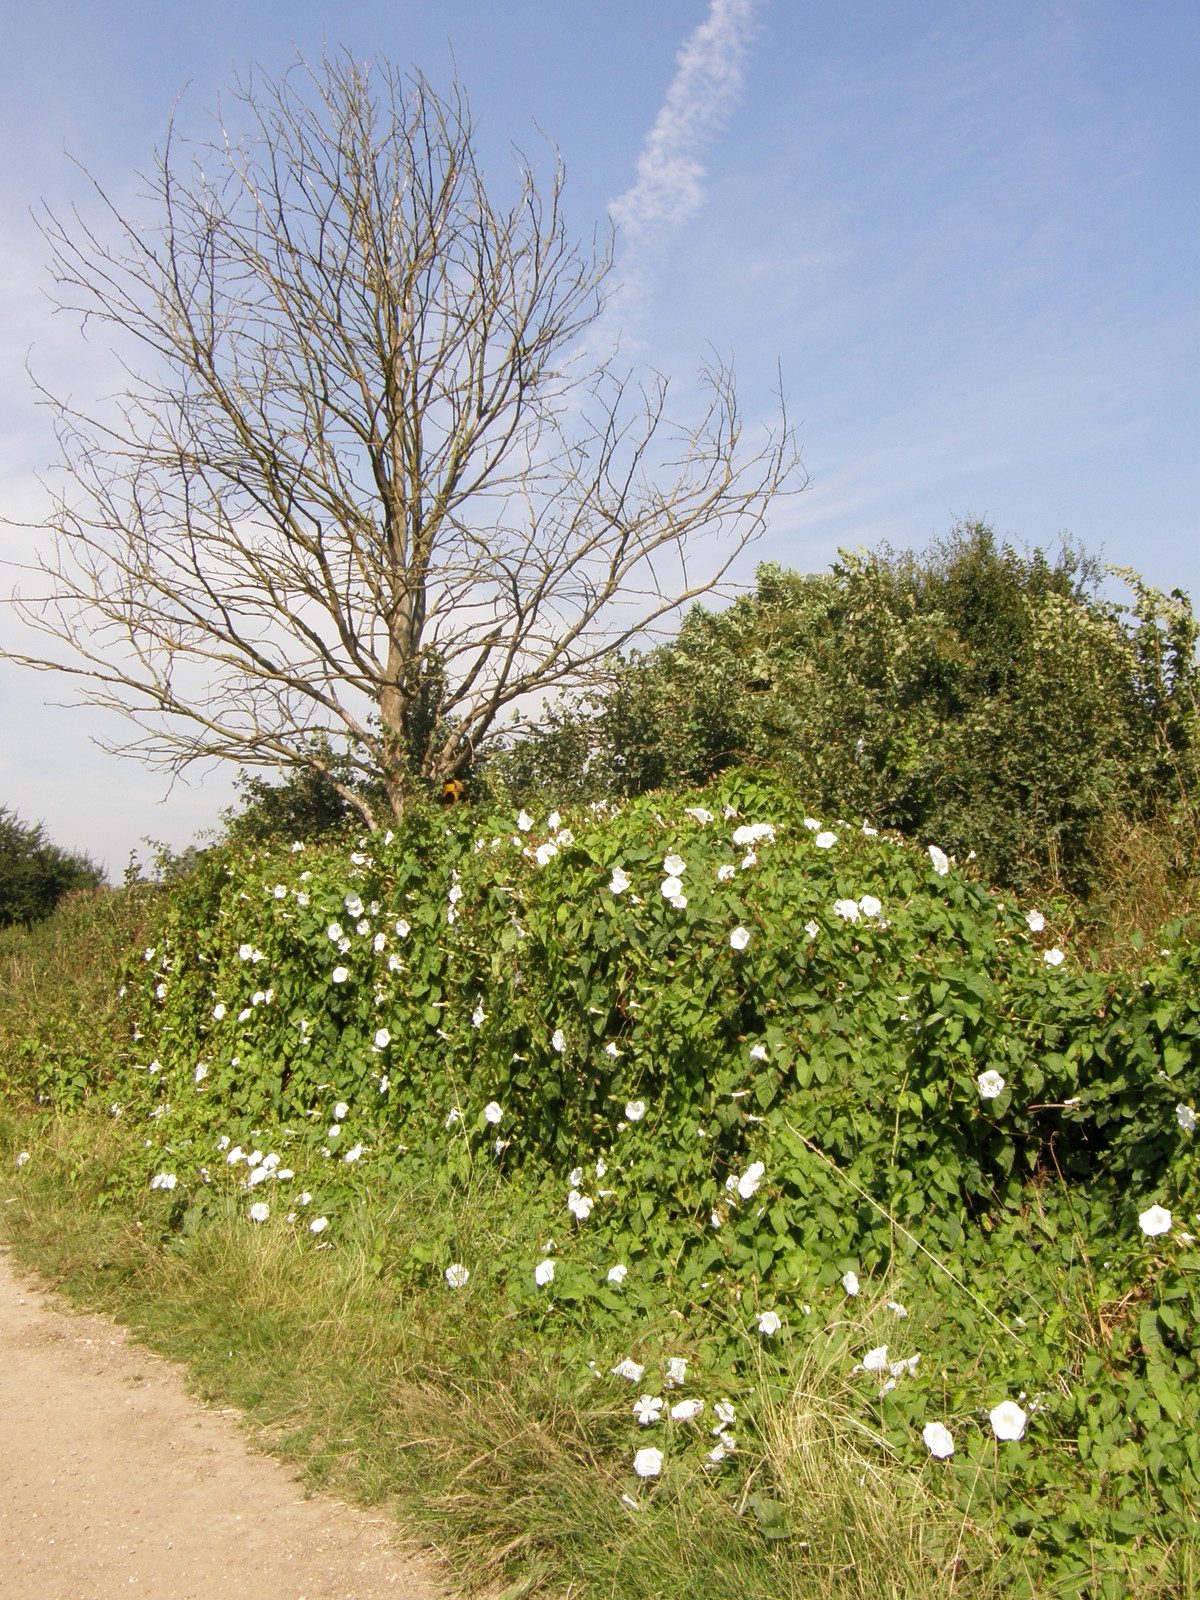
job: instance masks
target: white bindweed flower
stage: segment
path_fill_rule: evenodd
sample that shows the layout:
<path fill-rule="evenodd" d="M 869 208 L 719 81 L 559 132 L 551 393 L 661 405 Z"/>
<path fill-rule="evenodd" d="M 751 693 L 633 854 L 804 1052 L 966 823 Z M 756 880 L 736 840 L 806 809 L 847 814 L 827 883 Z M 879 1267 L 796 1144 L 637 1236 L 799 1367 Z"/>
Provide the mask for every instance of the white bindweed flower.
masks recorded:
<path fill-rule="evenodd" d="M 678 1402 L 670 1408 L 670 1415 L 673 1420 L 680 1421 L 689 1421 L 700 1415 L 704 1408 L 704 1401 L 693 1398 L 689 1398 Z"/>
<path fill-rule="evenodd" d="M 634 1403 L 633 1410 L 634 1415 L 639 1425 L 645 1427 L 658 1422 L 664 1405 L 663 1398 L 644 1395 Z"/>
<path fill-rule="evenodd" d="M 948 1459 L 954 1452 L 954 1441 L 950 1430 L 941 1422 L 935 1421 L 926 1424 L 922 1432 L 922 1438 L 931 1455 L 939 1459 Z"/>
<path fill-rule="evenodd" d="M 938 876 L 946 876 L 949 871 L 949 860 L 945 852 L 936 845 L 929 845 L 928 852 L 933 869 Z"/>
<path fill-rule="evenodd" d="M 749 1053 L 751 1059 L 763 1061 L 767 1061 L 769 1057 L 767 1047 L 760 1042 L 752 1047 Z"/>
<path fill-rule="evenodd" d="M 814 920 L 810 919 L 805 925 L 805 931 L 811 939 L 816 937 L 820 931 L 819 924 Z"/>
<path fill-rule="evenodd" d="M 846 1294 L 851 1297 L 857 1296 L 860 1289 L 860 1284 L 857 1276 L 851 1269 L 843 1275 L 841 1282 Z"/>
<path fill-rule="evenodd" d="M 381 954 L 384 950 L 386 946 L 386 935 L 380 932 L 375 935 L 373 942 L 373 947 L 376 954 Z"/>
<path fill-rule="evenodd" d="M 736 1182 L 737 1192 L 741 1198 L 746 1199 L 752 1197 L 759 1187 L 762 1179 L 765 1174 L 765 1165 L 760 1161 L 756 1161 L 749 1166 L 746 1171 Z"/>
<path fill-rule="evenodd" d="M 248 1214 L 250 1219 L 256 1223 L 268 1221 L 269 1215 L 269 1205 L 265 1202 L 260 1201 L 252 1204 L 249 1208 Z"/>
<path fill-rule="evenodd" d="M 690 816 L 702 827 L 714 820 L 713 814 L 702 807 L 685 807 L 684 813 Z"/>
<path fill-rule="evenodd" d="M 862 832 L 864 836 L 873 837 L 878 836 L 878 829 L 873 827 L 864 819 L 862 826 Z"/>
<path fill-rule="evenodd" d="M 253 953 L 253 947 L 248 944 L 240 944 L 238 950 L 239 959 L 243 961 L 251 960 Z"/>
<path fill-rule="evenodd" d="M 365 1148 L 362 1143 L 356 1143 L 351 1149 L 346 1152 L 343 1158 L 345 1163 L 350 1164 L 357 1162 L 361 1157 Z"/>
<path fill-rule="evenodd" d="M 557 1053 L 565 1053 L 566 1045 L 566 1037 L 564 1032 L 561 1028 L 557 1028 L 554 1032 L 551 1039 L 552 1049 Z"/>
<path fill-rule="evenodd" d="M 757 854 L 753 851 L 748 851 L 740 863 L 740 870 L 746 871 L 754 867 L 757 863 Z"/>
<path fill-rule="evenodd" d="M 630 1122 L 638 1122 L 645 1116 L 646 1106 L 642 1100 L 626 1102 L 625 1115 Z"/>
<path fill-rule="evenodd" d="M 488 1103 L 484 1109 L 485 1120 L 490 1124 L 494 1125 L 498 1125 L 502 1119 L 503 1111 L 499 1103 L 493 1100 Z"/>
<path fill-rule="evenodd" d="M 717 880 L 720 882 L 727 882 L 733 880 L 736 875 L 736 869 L 732 863 L 726 863 L 719 867 L 717 873 Z"/>
<path fill-rule="evenodd" d="M 620 1054 L 619 1047 L 615 1041 L 610 1041 L 605 1047 L 605 1053 L 613 1058 L 618 1058 Z"/>
<path fill-rule="evenodd" d="M 578 1220 L 585 1221 L 589 1217 L 594 1206 L 594 1200 L 589 1197 L 581 1195 L 577 1190 L 572 1190 L 568 1200 L 568 1208 Z"/>
<path fill-rule="evenodd" d="M 749 930 L 739 925 L 730 934 L 729 942 L 732 949 L 736 951 L 742 951 L 746 949 L 750 940 Z"/>
<path fill-rule="evenodd" d="M 319 1234 L 325 1231 L 328 1226 L 328 1218 L 324 1216 L 320 1216 L 312 1220 L 309 1225 L 309 1231 L 315 1234 Z"/>
<path fill-rule="evenodd" d="M 779 1331 L 782 1325 L 781 1319 L 776 1312 L 769 1310 L 759 1314 L 757 1319 L 759 1332 L 766 1337 L 772 1336 Z"/>
<path fill-rule="evenodd" d="M 349 1107 L 348 1103 L 344 1101 L 338 1101 L 334 1108 L 334 1115 L 337 1120 L 341 1121 L 348 1115 Z"/>
<path fill-rule="evenodd" d="M 559 812 L 556 810 L 551 812 L 547 819 L 547 827 L 552 831 L 557 832 L 561 825 L 561 818 Z"/>
<path fill-rule="evenodd" d="M 212 1018 L 217 1021 L 223 1020 L 226 1014 L 226 1008 L 224 1004 L 219 1002 L 212 1010 Z"/>
<path fill-rule="evenodd" d="M 276 884 L 273 889 L 273 896 L 278 900 L 283 900 L 287 898 L 288 892 L 287 887 L 281 884 Z"/>
<path fill-rule="evenodd" d="M 389 955 L 387 964 L 389 972 L 393 972 L 402 970 L 403 965 L 398 955 L 393 953 Z"/>
<path fill-rule="evenodd" d="M 611 1369 L 612 1375 L 624 1378 L 636 1383 L 640 1381 L 644 1373 L 644 1367 L 627 1357 Z"/>
<path fill-rule="evenodd" d="M 559 853 L 558 845 L 552 841 L 547 841 L 538 846 L 534 852 L 537 863 L 543 867 Z"/>
<path fill-rule="evenodd" d="M 447 1283 L 452 1289 L 459 1289 L 466 1286 L 470 1276 L 469 1268 L 459 1263 L 454 1263 L 447 1267 L 444 1275 Z"/>
<path fill-rule="evenodd" d="M 1039 910 L 1033 909 L 1028 912 L 1025 919 L 1030 931 L 1035 933 L 1040 932 L 1045 928 L 1045 917 Z"/>
<path fill-rule="evenodd" d="M 472 1025 L 477 1029 L 481 1028 L 486 1019 L 486 1015 L 481 1002 L 478 1002 L 471 1016 Z"/>
<path fill-rule="evenodd" d="M 444 1127 L 448 1130 L 453 1128 L 455 1124 L 462 1120 L 463 1114 L 460 1108 L 456 1106 L 452 1107 L 445 1120 Z"/>
<path fill-rule="evenodd" d="M 595 1170 L 597 1178 L 601 1179 L 605 1176 L 608 1169 L 605 1161 L 601 1158 L 596 1161 Z"/>
<path fill-rule="evenodd" d="M 687 1358 L 671 1357 L 668 1362 L 665 1382 L 668 1387 L 674 1387 L 682 1385 L 685 1380 L 688 1364 Z"/>
<path fill-rule="evenodd" d="M 740 826 L 733 834 L 732 838 L 735 845 L 752 847 L 757 844 L 764 841 L 774 843 L 776 832 L 774 825 L 769 823 L 758 823 Z"/>
<path fill-rule="evenodd" d="M 533 826 L 534 819 L 524 810 L 522 809 L 517 818 L 517 828 L 523 832 L 528 832 Z"/>
<path fill-rule="evenodd" d="M 389 1075 L 385 1074 L 380 1077 L 378 1090 L 379 1094 L 383 1095 L 387 1093 L 390 1087 L 390 1080 Z"/>
<path fill-rule="evenodd" d="M 1043 952 L 1043 959 L 1044 963 L 1052 967 L 1056 967 L 1062 964 L 1065 958 L 1064 954 L 1059 948 L 1055 947 Z"/>
<path fill-rule="evenodd" d="M 383 1050 L 390 1044 L 391 1040 L 390 1032 L 385 1026 L 376 1031 L 374 1038 L 374 1045 L 377 1050 Z"/>
<path fill-rule="evenodd" d="M 206 1064 L 202 1062 L 197 1064 L 194 1073 L 194 1083 L 199 1084 L 208 1076 L 208 1068 Z"/>
<path fill-rule="evenodd" d="M 153 1177 L 150 1184 L 151 1189 L 172 1190 L 176 1187 L 177 1181 L 176 1175 L 172 1173 L 160 1172 Z"/>
<path fill-rule="evenodd" d="M 733 1425 L 736 1420 L 736 1411 L 731 1401 L 727 1399 L 720 1399 L 714 1406 L 714 1413 L 721 1428 Z"/>
<path fill-rule="evenodd" d="M 28 1163 L 30 1159 L 30 1153 L 27 1151 L 21 1151 L 16 1158 L 16 1166 L 22 1166 Z M 155 1187 L 154 1182 L 151 1187 Z"/>
<path fill-rule="evenodd" d="M 1178 1125 L 1183 1132 L 1194 1133 L 1196 1125 L 1196 1114 L 1192 1107 L 1183 1103 L 1178 1103 L 1175 1109 L 1175 1114 Z"/>
<path fill-rule="evenodd" d="M 1027 1413 L 1014 1401 L 1003 1401 L 989 1412 L 989 1418 L 995 1436 L 998 1440 L 1007 1441 L 1019 1440 L 1024 1434 L 1027 1420 Z"/>
<path fill-rule="evenodd" d="M 355 892 L 350 892 L 343 898 L 343 904 L 348 914 L 356 919 L 362 916 L 364 908 L 361 898 Z"/>
<path fill-rule="evenodd" d="M 981 1098 L 991 1100 L 998 1098 L 1006 1086 L 1006 1082 L 1000 1073 L 993 1069 L 989 1069 L 979 1074 L 976 1080 L 979 1093 Z"/>
<path fill-rule="evenodd" d="M 624 1264 L 618 1263 L 609 1269 L 607 1275 L 607 1282 L 620 1286 L 624 1281 L 628 1273 L 628 1267 Z"/>
<path fill-rule="evenodd" d="M 664 898 L 673 899 L 682 894 L 683 887 L 682 882 L 677 876 L 667 876 L 660 885 L 660 892 Z"/>
<path fill-rule="evenodd" d="M 539 1263 L 535 1269 L 534 1276 L 537 1287 L 543 1287 L 547 1285 L 553 1280 L 555 1272 L 555 1263 L 552 1259 L 546 1258 Z"/>
<path fill-rule="evenodd" d="M 836 842 L 836 835 L 830 831 L 826 830 L 817 833 L 814 839 L 814 844 L 816 848 L 825 849 L 831 848 Z"/>
<path fill-rule="evenodd" d="M 851 899 L 845 898 L 834 901 L 832 909 L 835 915 L 849 922 L 857 922 L 861 916 L 858 903 Z"/>
<path fill-rule="evenodd" d="M 861 1363 L 862 1370 L 871 1373 L 885 1371 L 888 1365 L 887 1358 L 888 1346 L 886 1344 L 869 1350 Z"/>
<path fill-rule="evenodd" d="M 582 1166 L 578 1166 L 572 1169 L 568 1177 L 568 1182 L 571 1188 L 577 1188 L 583 1180 L 584 1170 Z"/>
<path fill-rule="evenodd" d="M 661 1472 L 664 1458 L 662 1452 L 655 1448 L 647 1447 L 637 1450 L 634 1459 L 634 1471 L 641 1478 L 657 1477 Z"/>
<path fill-rule="evenodd" d="M 622 867 L 614 865 L 608 890 L 614 895 L 622 893 L 629 888 L 632 880 Z"/>
<path fill-rule="evenodd" d="M 887 1309 L 891 1311 L 896 1318 L 905 1318 L 908 1314 L 907 1309 L 902 1303 L 892 1300 L 886 1301 Z"/>
<path fill-rule="evenodd" d="M 1141 1231 L 1148 1237 L 1155 1237 L 1168 1233 L 1172 1226 L 1172 1213 L 1160 1205 L 1156 1204 L 1140 1213 L 1138 1218 Z"/>
<path fill-rule="evenodd" d="M 407 938 L 411 930 L 410 925 L 406 919 L 401 918 L 396 921 L 395 926 L 395 931 L 400 938 Z"/>
<path fill-rule="evenodd" d="M 879 916 L 882 908 L 881 901 L 874 896 L 868 894 L 861 897 L 858 903 L 863 915 L 874 918 Z"/>
<path fill-rule="evenodd" d="M 340 984 L 345 982 L 349 975 L 348 969 L 344 966 L 340 965 L 333 969 L 331 976 L 331 981 L 336 984 Z"/>

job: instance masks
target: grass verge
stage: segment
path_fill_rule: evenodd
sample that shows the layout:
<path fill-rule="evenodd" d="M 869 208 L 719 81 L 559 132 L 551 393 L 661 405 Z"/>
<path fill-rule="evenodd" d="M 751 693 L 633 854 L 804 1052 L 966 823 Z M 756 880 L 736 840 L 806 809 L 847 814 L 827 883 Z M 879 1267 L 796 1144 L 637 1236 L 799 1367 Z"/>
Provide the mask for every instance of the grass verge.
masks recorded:
<path fill-rule="evenodd" d="M 401 1529 L 441 1554 L 451 1580 L 469 1591 L 643 1600 L 786 1600 L 1010 1594 L 1020 1575 L 997 1565 L 997 1546 L 986 1526 L 941 1501 L 932 1478 L 883 1463 L 838 1399 L 834 1363 L 810 1355 L 797 1371 L 793 1397 L 772 1416 L 759 1471 L 733 1501 L 698 1470 L 666 1476 L 643 1510 L 622 1502 L 624 1479 L 603 1446 L 628 1402 L 596 1401 L 591 1376 L 562 1369 L 552 1348 L 525 1338 L 483 1297 L 404 1293 L 390 1277 L 379 1251 L 402 1251 L 420 1231 L 428 1198 L 415 1195 L 383 1215 L 362 1215 L 357 1236 L 316 1255 L 285 1232 L 249 1230 L 236 1216 L 212 1221 L 190 1239 L 164 1232 L 164 1211 L 154 1198 L 108 1205 L 107 1178 L 120 1166 L 127 1129 L 84 1112 L 64 1118 L 8 1106 L 0 1130 L 0 1150 L 11 1177 L 0 1200 L 0 1227 L 17 1263 L 84 1306 L 110 1313 L 153 1351 L 184 1364 L 201 1399 L 243 1409 L 254 1442 L 299 1469 L 308 1485 L 395 1510 Z M 476 1198 L 473 1227 L 486 1234 L 490 1197 Z M 14 1173 L 14 1155 L 23 1142 L 36 1147 L 36 1158 Z"/>

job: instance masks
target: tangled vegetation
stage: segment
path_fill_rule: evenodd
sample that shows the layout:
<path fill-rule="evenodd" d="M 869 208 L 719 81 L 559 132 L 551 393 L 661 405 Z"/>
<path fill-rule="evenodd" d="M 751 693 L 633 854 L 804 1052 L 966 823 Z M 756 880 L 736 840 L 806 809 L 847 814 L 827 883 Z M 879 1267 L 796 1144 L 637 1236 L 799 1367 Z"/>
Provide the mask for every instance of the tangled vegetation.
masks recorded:
<path fill-rule="evenodd" d="M 1129 611 L 1102 596 L 1103 564 L 1068 544 L 1054 557 L 1001 542 L 985 523 L 967 523 L 925 552 L 844 553 L 829 572 L 805 575 L 764 564 L 754 591 L 720 611 L 694 607 L 677 637 L 655 652 L 620 661 L 590 706 L 560 706 L 540 735 L 520 743 L 496 765 L 518 799 L 545 790 L 589 799 L 706 781 L 736 763 L 754 762 L 788 776 L 815 807 L 861 815 L 977 859 L 990 881 L 1027 892 L 1066 892 L 1102 907 L 1116 880 L 1137 875 L 1151 921 L 1194 890 L 1200 875 L 1200 679 L 1196 620 L 1183 593 L 1161 594 L 1132 572 L 1119 573 L 1133 595 Z"/>
<path fill-rule="evenodd" d="M 130 1131 L 97 1199 L 153 1219 L 171 1250 L 196 1253 L 221 1230 L 286 1242 L 315 1262 L 369 1241 L 370 1268 L 404 1300 L 476 1329 L 438 1370 L 533 1351 L 567 1381 L 578 1416 L 572 1467 L 635 1543 L 698 1495 L 765 1555 L 747 1594 L 874 1593 L 899 1518 L 923 1530 L 903 1592 L 1173 1594 L 1194 1578 L 1189 1540 L 1200 1498 L 1200 1257 L 1188 1227 L 1199 1226 L 1200 958 L 1181 924 L 1137 973 L 1112 975 L 1083 962 L 1069 903 L 1035 903 L 989 887 L 973 868 L 862 820 L 813 815 L 788 786 L 737 770 L 710 789 L 552 814 L 416 813 L 386 838 L 220 849 L 158 901 L 121 986 L 116 1047 L 90 1063 L 34 1034 L 9 1052 L 9 1084 Z M 543 1531 L 537 1572 L 561 1577 L 575 1558 Z M 851 1528 L 860 1542 L 848 1568 L 823 1535 Z M 588 1574 L 607 1593 L 614 1568 Z"/>

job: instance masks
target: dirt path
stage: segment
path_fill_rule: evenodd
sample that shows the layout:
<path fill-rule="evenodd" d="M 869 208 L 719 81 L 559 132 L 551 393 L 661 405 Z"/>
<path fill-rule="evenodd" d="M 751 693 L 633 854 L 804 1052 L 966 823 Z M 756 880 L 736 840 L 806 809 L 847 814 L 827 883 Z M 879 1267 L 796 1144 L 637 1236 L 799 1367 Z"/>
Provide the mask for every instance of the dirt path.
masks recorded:
<path fill-rule="evenodd" d="M 390 1542 L 388 1522 L 326 1499 L 308 1499 L 280 1464 L 249 1452 L 234 1415 L 207 1410 L 186 1395 L 178 1370 L 130 1343 L 122 1330 L 100 1316 L 67 1314 L 15 1278 L 5 1253 L 0 1250 L 0 1600 L 110 1600 L 119 1595 L 181 1600 L 268 1594 L 272 1600 L 435 1600 L 440 1593 L 419 1563 Z"/>

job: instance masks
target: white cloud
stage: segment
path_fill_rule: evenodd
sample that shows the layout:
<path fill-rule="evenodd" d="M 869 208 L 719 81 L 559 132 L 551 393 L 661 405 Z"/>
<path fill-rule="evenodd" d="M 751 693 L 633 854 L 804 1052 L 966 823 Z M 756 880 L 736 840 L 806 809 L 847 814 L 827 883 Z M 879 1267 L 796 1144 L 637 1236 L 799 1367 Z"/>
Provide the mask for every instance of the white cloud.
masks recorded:
<path fill-rule="evenodd" d="M 658 228 L 677 226 L 696 213 L 703 203 L 704 169 L 700 157 L 707 142 L 721 129 L 741 90 L 745 53 L 752 32 L 755 0 L 711 0 L 708 17 L 690 36 L 677 55 L 678 69 L 637 161 L 638 181 L 610 205 L 613 218 L 627 233 L 636 237 Z"/>

